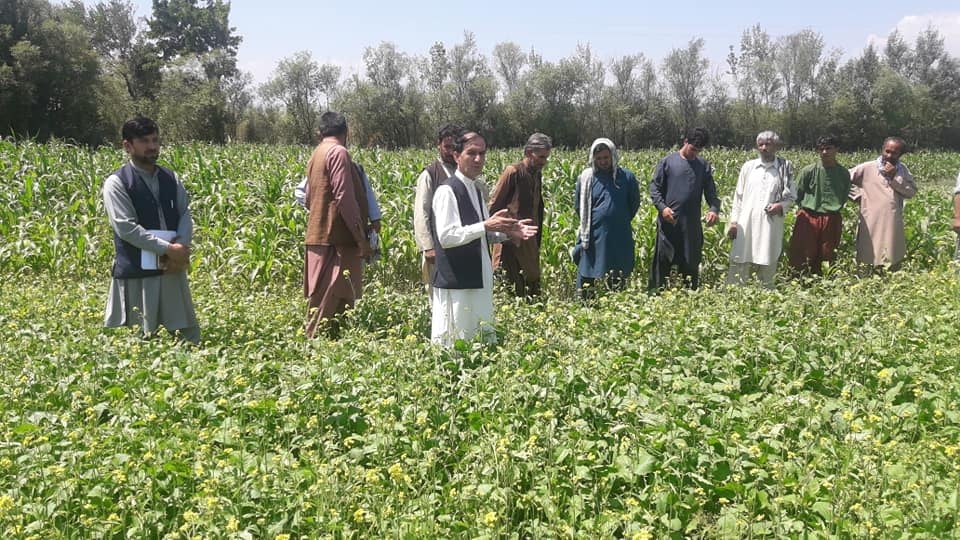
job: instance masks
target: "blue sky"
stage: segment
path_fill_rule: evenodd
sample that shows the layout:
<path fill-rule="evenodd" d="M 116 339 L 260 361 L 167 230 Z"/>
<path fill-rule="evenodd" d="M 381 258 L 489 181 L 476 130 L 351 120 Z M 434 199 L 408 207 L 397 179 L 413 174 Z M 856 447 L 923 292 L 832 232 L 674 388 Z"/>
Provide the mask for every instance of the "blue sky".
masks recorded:
<path fill-rule="evenodd" d="M 761 2 L 729 1 L 670 3 L 587 1 L 526 2 L 494 0 L 460 3 L 342 0 L 327 3 L 315 0 L 233 0 L 230 23 L 243 38 L 238 55 L 240 68 L 253 74 L 256 82 L 266 82 L 279 60 L 305 49 L 319 62 L 341 65 L 345 75 L 362 71 L 362 50 L 388 40 L 404 52 L 425 56 L 433 43 L 441 40 L 448 49 L 462 40 L 464 30 L 473 31 L 481 51 L 488 56 L 497 42 L 512 41 L 528 51 L 531 47 L 549 61 L 574 54 L 577 44 L 589 44 L 597 57 L 603 61 L 626 54 L 643 53 L 658 64 L 671 49 L 684 47 L 691 38 L 703 37 L 712 71 L 725 71 L 725 58 L 730 44 L 737 48 L 742 31 L 757 23 L 774 37 L 809 28 L 822 34 L 828 48 L 840 48 L 846 57 L 856 55 L 872 40 L 881 41 L 897 27 L 909 42 L 930 23 L 940 30 L 952 55 L 960 57 L 960 6 L 952 3 L 917 0 L 911 2 L 812 0 L 797 2 Z M 139 16 L 148 16 L 152 10 L 152 0 L 133 0 Z M 97 1 L 84 0 L 88 6 Z"/>

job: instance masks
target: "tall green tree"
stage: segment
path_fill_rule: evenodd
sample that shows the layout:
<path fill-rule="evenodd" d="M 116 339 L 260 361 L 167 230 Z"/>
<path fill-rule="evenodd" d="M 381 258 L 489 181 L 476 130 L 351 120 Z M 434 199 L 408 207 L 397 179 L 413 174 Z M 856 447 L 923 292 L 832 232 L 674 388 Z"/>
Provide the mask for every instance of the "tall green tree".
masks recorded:
<path fill-rule="evenodd" d="M 76 2 L 66 5 L 51 5 L 47 0 L 6 0 L 0 8 L 0 133 L 35 137 L 44 140 L 53 136 L 94 143 L 101 141 L 106 134 L 98 115 L 98 57 L 91 45 L 91 36 L 85 24 L 83 3 Z"/>
<path fill-rule="evenodd" d="M 319 97 L 321 93 L 321 69 L 308 51 L 301 51 L 280 61 L 271 80 L 260 87 L 260 95 L 267 101 L 281 104 L 285 109 L 288 118 L 287 122 L 291 127 L 296 141 L 303 144 L 309 144 L 314 141 L 314 134 L 319 116 Z"/>
<path fill-rule="evenodd" d="M 694 126 L 698 117 L 703 97 L 703 90 L 707 81 L 707 71 L 709 67 L 709 61 L 703 56 L 704 42 L 703 38 L 697 38 L 690 41 L 685 49 L 672 49 L 663 62 L 663 74 L 669 89 L 674 99 L 677 116 L 683 126 Z"/>

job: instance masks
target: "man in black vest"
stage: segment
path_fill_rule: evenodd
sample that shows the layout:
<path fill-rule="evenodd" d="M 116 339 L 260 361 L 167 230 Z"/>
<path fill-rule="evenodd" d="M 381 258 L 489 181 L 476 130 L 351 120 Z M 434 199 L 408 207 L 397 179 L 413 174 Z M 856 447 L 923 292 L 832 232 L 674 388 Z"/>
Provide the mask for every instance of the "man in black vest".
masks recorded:
<path fill-rule="evenodd" d="M 451 347 L 459 340 L 471 340 L 478 336 L 484 342 L 491 343 L 497 341 L 493 326 L 493 272 L 488 246 L 488 241 L 501 242 L 508 239 L 517 244 L 536 235 L 538 229 L 530 219 L 519 220 L 509 217 L 509 210 L 505 208 L 489 216 L 485 196 L 476 181 L 482 173 L 487 149 L 484 137 L 476 132 L 466 132 L 458 137 L 454 154 L 457 164 L 456 172 L 437 186 L 434 194 L 431 211 L 432 234 L 436 263 L 432 278 L 431 305 L 432 309 L 431 340 L 445 347 Z"/>
<path fill-rule="evenodd" d="M 182 183 L 175 173 L 156 164 L 159 154 L 159 128 L 153 120 L 137 115 L 122 126 L 123 147 L 131 160 L 105 180 L 102 193 L 105 207 L 113 232 L 115 255 L 112 272 L 113 278 L 106 307 L 105 327 L 140 326 L 145 337 L 153 336 L 161 325 L 180 339 L 194 343 L 200 341 L 200 333 L 185 272 L 189 268 L 193 223 L 188 205 L 189 199 Z"/>

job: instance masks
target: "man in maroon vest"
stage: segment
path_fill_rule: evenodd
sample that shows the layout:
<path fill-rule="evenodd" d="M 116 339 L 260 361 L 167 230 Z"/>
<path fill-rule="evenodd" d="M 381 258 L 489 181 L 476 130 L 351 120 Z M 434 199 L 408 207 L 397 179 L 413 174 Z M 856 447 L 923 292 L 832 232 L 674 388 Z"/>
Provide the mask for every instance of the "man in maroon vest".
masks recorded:
<path fill-rule="evenodd" d="M 422 255 L 422 270 L 421 275 L 422 281 L 426 286 L 429 298 L 431 287 L 430 283 L 435 261 L 435 253 L 434 244 L 431 234 L 432 221 L 431 216 L 431 207 L 433 196 L 437 186 L 446 179 L 454 175 L 457 165 L 454 157 L 455 141 L 462 131 L 461 127 L 450 124 L 446 124 L 438 130 L 437 144 L 439 155 L 438 159 L 425 167 L 417 179 L 413 222 L 416 244 Z"/>
<path fill-rule="evenodd" d="M 365 190 L 345 146 L 348 132 L 345 116 L 329 110 L 320 117 L 321 141 L 314 151 L 307 165 L 306 207 L 309 211 L 306 234 L 306 254 L 304 284 L 304 293 L 308 300 L 306 336 L 313 339 L 321 326 L 334 339 L 339 333 L 339 323 L 336 318 L 361 297 L 363 260 L 371 254 L 367 230 L 369 218 Z"/>
<path fill-rule="evenodd" d="M 113 231 L 115 256 L 112 272 L 113 277 L 106 307 L 105 326 L 112 327 L 140 325 L 145 337 L 150 337 L 162 326 L 182 340 L 196 343 L 200 342 L 200 333 L 187 280 L 193 224 L 188 204 L 189 200 L 183 184 L 174 172 L 157 165 L 160 147 L 158 125 L 152 120 L 141 115 L 126 121 L 122 128 L 123 147 L 131 160 L 105 180 L 102 192 L 105 208 Z"/>

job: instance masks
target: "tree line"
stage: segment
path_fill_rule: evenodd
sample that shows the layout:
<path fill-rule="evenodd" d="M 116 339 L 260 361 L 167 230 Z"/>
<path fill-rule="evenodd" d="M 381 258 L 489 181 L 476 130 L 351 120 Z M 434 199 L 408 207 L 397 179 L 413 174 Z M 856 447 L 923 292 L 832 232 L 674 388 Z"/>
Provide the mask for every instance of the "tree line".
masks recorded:
<path fill-rule="evenodd" d="M 168 141 L 312 143 L 320 112 L 331 108 L 347 114 L 353 144 L 391 148 L 430 145 L 438 126 L 450 122 L 482 130 L 495 146 L 519 146 L 532 131 L 548 132 L 558 146 L 583 147 L 602 134 L 624 148 L 674 146 L 685 126 L 702 125 L 710 129 L 715 144 L 732 147 L 751 147 L 757 132 L 773 128 L 792 146 L 810 146 L 823 133 L 837 134 L 848 148 L 874 147 L 887 135 L 900 135 L 913 147 L 960 149 L 960 61 L 946 51 L 942 34 L 929 27 L 910 44 L 894 30 L 881 50 L 869 44 L 859 55 L 842 62 L 841 50 L 829 47 L 814 29 L 774 37 L 757 24 L 743 31 L 739 44 L 730 46 L 725 65 L 712 65 L 705 55 L 703 38 L 694 38 L 657 61 L 637 52 L 602 61 L 587 45 L 578 45 L 571 55 L 554 62 L 513 42 L 497 43 L 489 57 L 480 51 L 470 31 L 456 44 L 435 43 L 425 55 L 406 53 L 387 41 L 364 49 L 362 75 L 342 76 L 341 66 L 319 63 L 305 50 L 279 61 L 269 81 L 258 85 L 237 67 L 237 50 L 242 38 L 229 23 L 230 4 L 221 0 L 154 0 L 150 17 L 138 18 L 129 0 L 108 0 L 88 8 L 79 0 L 56 5 L 48 0 L 5 0 L 0 6 L 0 135 L 43 140 L 58 138 L 94 145 L 115 141 L 121 121 L 137 112 L 157 118 Z"/>

